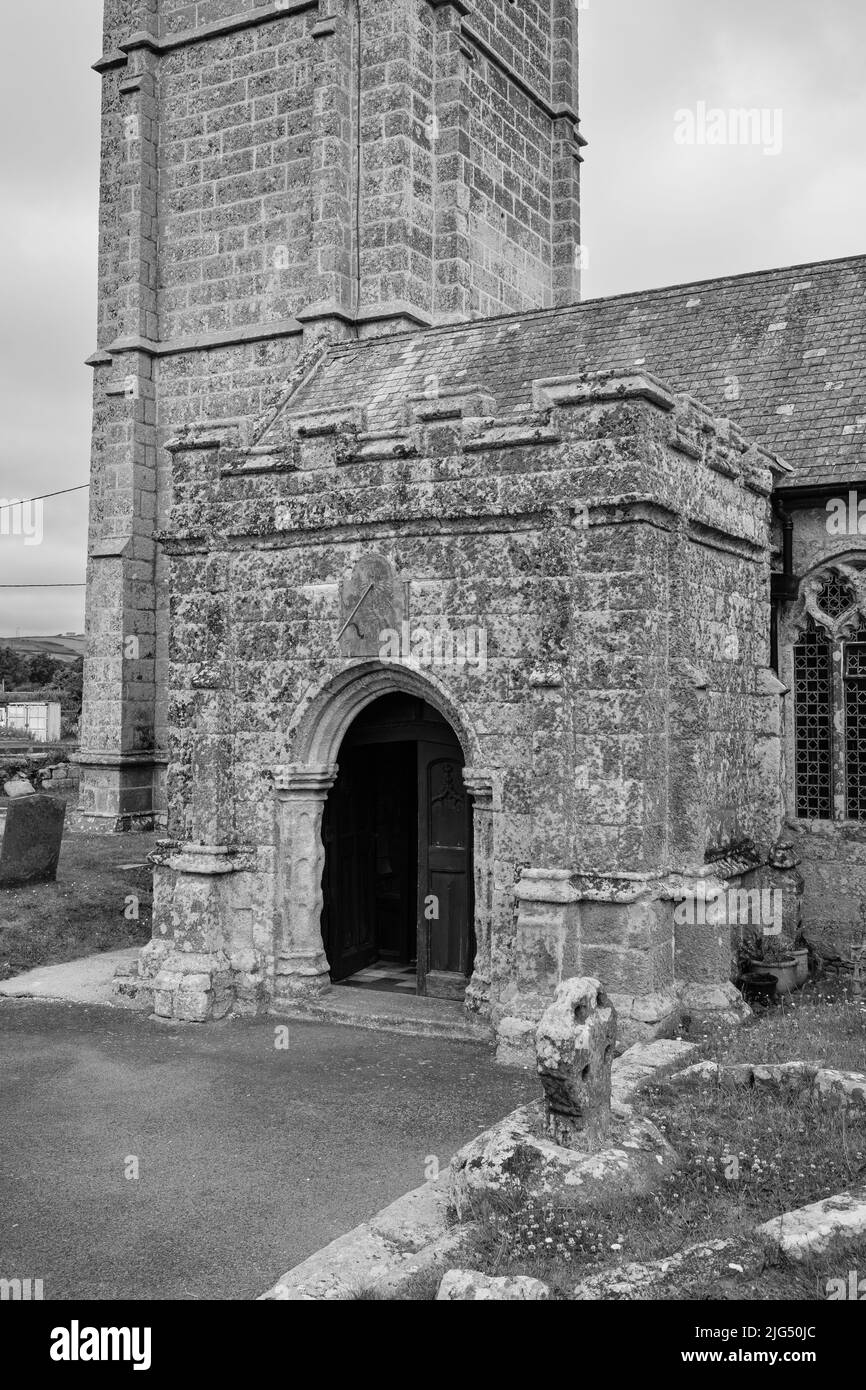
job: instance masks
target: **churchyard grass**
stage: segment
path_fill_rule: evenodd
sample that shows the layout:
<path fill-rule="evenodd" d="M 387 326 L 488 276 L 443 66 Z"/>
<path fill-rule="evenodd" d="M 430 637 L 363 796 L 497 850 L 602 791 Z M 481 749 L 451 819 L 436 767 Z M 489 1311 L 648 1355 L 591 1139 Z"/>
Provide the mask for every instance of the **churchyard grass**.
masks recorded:
<path fill-rule="evenodd" d="M 801 1263 L 771 1252 L 753 1232 L 758 1225 L 789 1210 L 843 1191 L 866 1181 L 866 1115 L 814 1097 L 807 1080 L 784 1090 L 732 1086 L 696 1077 L 674 1085 L 667 1079 L 638 1093 L 634 1108 L 662 1130 L 679 1155 L 680 1168 L 653 1194 L 568 1211 L 527 1196 L 518 1181 L 496 1196 L 470 1196 L 462 1218 L 469 1223 L 463 1248 L 450 1258 L 450 1265 L 494 1275 L 524 1274 L 544 1281 L 558 1298 L 569 1298 L 582 1279 L 634 1262 L 643 1264 L 666 1259 L 703 1241 L 733 1241 L 720 1261 L 695 1256 L 652 1287 L 651 1298 L 779 1300 L 827 1298 L 826 1281 L 859 1269 L 866 1276 L 866 1239 Z M 720 1063 L 804 1060 L 844 1070 L 866 1071 L 866 1005 L 852 996 L 849 986 L 832 978 L 810 984 L 796 996 L 754 1017 L 746 1027 L 716 1036 L 707 1032 L 694 1059 L 709 1058 Z M 416 1289 L 406 1297 L 425 1297 Z"/>
<path fill-rule="evenodd" d="M 152 867 L 122 870 L 120 864 L 143 864 L 155 841 L 152 835 L 102 836 L 65 831 L 56 882 L 0 890 L 0 980 L 6 980 L 33 968 L 64 962 L 99 952 L 146 944 L 151 934 Z"/>
<path fill-rule="evenodd" d="M 777 1005 L 758 1009 L 744 1027 L 727 1032 L 716 1038 L 709 1034 L 702 1037 L 702 1055 L 724 1063 L 748 1062 L 767 1063 L 803 1060 L 842 1070 L 866 1071 L 866 1000 L 855 999 L 846 978 L 831 974 L 809 982 L 798 992 L 781 998 Z"/>

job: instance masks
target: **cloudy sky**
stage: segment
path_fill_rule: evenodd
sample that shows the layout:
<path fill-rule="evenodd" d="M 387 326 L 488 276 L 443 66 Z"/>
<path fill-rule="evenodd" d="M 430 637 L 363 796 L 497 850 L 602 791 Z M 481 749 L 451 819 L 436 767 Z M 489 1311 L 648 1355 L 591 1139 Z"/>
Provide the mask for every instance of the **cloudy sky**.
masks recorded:
<path fill-rule="evenodd" d="M 866 124 L 866 85 L 861 71 L 866 44 L 866 5 L 857 0 L 683 0 L 577 0 L 582 26 L 582 128 L 590 143 L 583 168 L 585 294 L 593 296 L 866 252 L 866 181 L 860 145 Z M 91 371 L 82 364 L 95 345 L 99 79 L 89 68 L 100 51 L 101 0 L 29 0 L 3 17 L 7 53 L 0 95 L 0 182 L 4 213 L 0 223 L 0 498 L 29 497 L 86 482 L 88 474 Z M 83 580 L 86 542 L 86 492 L 44 503 L 42 544 L 26 544 L 26 537 L 0 534 L 0 586 Z M 83 630 L 83 589 L 0 589 L 0 635 Z M 698 135 L 701 114 L 742 108 L 766 111 L 765 138 L 753 144 L 685 143 L 676 136 Z"/>

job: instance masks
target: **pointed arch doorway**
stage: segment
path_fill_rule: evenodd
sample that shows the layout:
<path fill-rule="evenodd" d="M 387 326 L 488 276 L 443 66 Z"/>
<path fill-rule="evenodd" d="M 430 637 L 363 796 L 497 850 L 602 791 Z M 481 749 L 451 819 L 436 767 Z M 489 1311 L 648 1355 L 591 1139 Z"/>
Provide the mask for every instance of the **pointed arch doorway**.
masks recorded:
<path fill-rule="evenodd" d="M 471 802 L 463 781 L 464 754 L 456 734 L 437 709 L 422 699 L 402 692 L 380 696 L 361 712 L 345 733 L 338 755 L 339 772 L 325 804 L 322 834 L 324 848 L 322 935 L 332 981 L 456 999 L 464 997 L 475 956 Z"/>

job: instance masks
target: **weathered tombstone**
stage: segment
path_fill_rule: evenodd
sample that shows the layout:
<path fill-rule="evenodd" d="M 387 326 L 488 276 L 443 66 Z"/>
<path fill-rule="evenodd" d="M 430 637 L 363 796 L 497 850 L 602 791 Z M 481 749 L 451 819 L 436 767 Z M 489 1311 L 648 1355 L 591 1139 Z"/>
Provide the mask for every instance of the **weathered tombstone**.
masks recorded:
<path fill-rule="evenodd" d="M 557 1145 L 567 1148 L 589 1149 L 599 1146 L 610 1133 L 611 1072 L 616 1036 L 616 1013 L 599 980 L 591 977 L 576 977 L 565 981 L 558 986 L 553 1004 L 544 1013 L 536 1032 L 537 1069 L 545 1094 L 545 1130 Z"/>
<path fill-rule="evenodd" d="M 62 798 L 39 794 L 33 794 L 10 802 L 7 811 L 5 830 L 0 848 L 0 887 L 10 887 L 55 880 L 61 847 L 66 804 Z"/>

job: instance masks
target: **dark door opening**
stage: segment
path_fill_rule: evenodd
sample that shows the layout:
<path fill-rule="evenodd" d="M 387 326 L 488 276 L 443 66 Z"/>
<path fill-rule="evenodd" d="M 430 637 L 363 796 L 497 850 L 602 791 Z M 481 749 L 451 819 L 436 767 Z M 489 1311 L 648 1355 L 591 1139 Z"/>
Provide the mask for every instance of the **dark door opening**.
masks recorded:
<path fill-rule="evenodd" d="M 326 804 L 323 827 L 326 861 L 323 882 L 323 938 L 333 981 L 366 987 L 461 998 L 472 970 L 474 951 L 471 855 L 471 806 L 462 779 L 463 753 L 451 728 L 433 707 L 413 697 L 397 695 L 377 699 L 352 725 L 338 754 L 339 775 Z"/>

